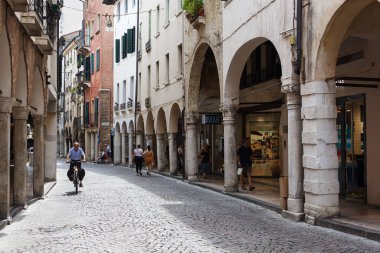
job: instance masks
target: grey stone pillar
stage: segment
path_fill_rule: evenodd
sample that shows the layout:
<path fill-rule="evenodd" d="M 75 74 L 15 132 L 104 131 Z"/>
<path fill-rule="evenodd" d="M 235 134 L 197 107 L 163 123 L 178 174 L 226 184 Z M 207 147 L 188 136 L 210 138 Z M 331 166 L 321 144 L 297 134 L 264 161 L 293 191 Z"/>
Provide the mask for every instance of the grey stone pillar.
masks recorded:
<path fill-rule="evenodd" d="M 128 163 L 129 167 L 132 167 L 133 165 L 133 161 L 132 159 L 134 150 L 133 149 L 133 133 L 128 133 L 128 137 L 129 153 L 129 158 Z"/>
<path fill-rule="evenodd" d="M 98 156 L 99 150 L 98 135 L 98 131 L 97 131 L 93 133 L 94 143 L 94 160 L 96 161 Z M 101 148 L 103 148 L 102 146 Z"/>
<path fill-rule="evenodd" d="M 95 148 L 95 134 L 94 132 L 90 132 L 90 143 L 91 147 L 90 152 L 90 157 L 91 161 L 94 161 L 96 159 Z"/>
<path fill-rule="evenodd" d="M 120 164 L 122 159 L 121 158 L 121 133 L 119 132 L 115 132 L 114 139 L 114 151 L 113 149 L 114 155 L 114 164 Z"/>
<path fill-rule="evenodd" d="M 153 148 L 153 135 L 145 135 L 146 137 L 146 146 L 150 146 L 152 150 Z"/>
<path fill-rule="evenodd" d="M 164 171 L 165 169 L 165 149 L 164 134 L 158 134 L 156 135 L 157 145 L 157 167 L 158 171 Z"/>
<path fill-rule="evenodd" d="M 34 158 L 33 165 L 33 193 L 35 197 L 42 197 L 44 194 L 44 174 L 45 176 L 44 169 L 44 142 L 43 123 L 44 119 L 43 115 L 33 115 L 33 127 L 34 149 L 33 160 Z"/>
<path fill-rule="evenodd" d="M 302 148 L 301 135 L 302 131 L 301 122 L 301 112 L 300 101 L 299 82 L 295 79 L 293 80 L 284 78 L 281 91 L 286 92 L 288 120 L 288 145 L 287 143 L 288 151 L 288 197 L 287 201 L 288 205 L 288 210 L 283 210 L 283 216 L 294 220 L 299 221 L 303 219 L 303 210 L 304 206 L 303 195 L 303 179 L 302 156 Z"/>
<path fill-rule="evenodd" d="M 199 180 L 197 175 L 198 169 L 198 136 L 197 119 L 197 115 L 191 113 L 187 115 L 186 120 L 186 150 L 185 148 L 186 156 L 186 162 L 185 164 L 186 168 L 186 172 L 188 176 L 188 181 L 197 181 Z"/>
<path fill-rule="evenodd" d="M 120 133 L 121 151 L 121 158 L 120 163 L 122 164 L 126 164 L 126 145 L 125 138 L 126 134 L 124 133 Z"/>
<path fill-rule="evenodd" d="M 27 152 L 27 121 L 28 117 L 29 109 L 28 107 L 13 107 L 14 133 L 14 157 L 15 161 L 14 178 L 14 204 L 24 206 L 26 205 L 26 174 Z"/>
<path fill-rule="evenodd" d="M 324 81 L 314 81 L 306 83 L 301 86 L 302 104 L 301 115 L 303 122 L 303 130 L 302 134 L 303 152 L 304 181 L 305 201 L 304 209 L 306 222 L 313 224 L 316 218 L 329 217 L 335 217 L 339 212 L 339 193 L 338 170 L 338 161 L 336 144 L 337 142 L 336 119 L 336 85 L 334 80 L 328 83 Z"/>
<path fill-rule="evenodd" d="M 173 175 L 177 174 L 177 145 L 176 138 L 177 134 L 175 133 L 170 133 L 168 134 L 169 148 L 169 162 L 170 174 Z"/>
<path fill-rule="evenodd" d="M 143 134 L 143 132 L 139 131 L 137 132 L 136 133 L 136 148 L 137 146 L 137 145 L 141 145 L 141 147 L 144 151 L 145 148 Z"/>
<path fill-rule="evenodd" d="M 226 192 L 234 192 L 238 190 L 237 165 L 237 154 L 236 131 L 236 107 L 232 104 L 224 104 L 222 107 L 223 116 L 224 134 L 224 188 Z"/>
<path fill-rule="evenodd" d="M 10 159 L 10 114 L 12 109 L 13 99 L 0 97 L 0 144 L 0 153 L 2 154 L 2 158 L 0 160 L 0 217 L 5 219 L 9 219 L 10 194 Z"/>

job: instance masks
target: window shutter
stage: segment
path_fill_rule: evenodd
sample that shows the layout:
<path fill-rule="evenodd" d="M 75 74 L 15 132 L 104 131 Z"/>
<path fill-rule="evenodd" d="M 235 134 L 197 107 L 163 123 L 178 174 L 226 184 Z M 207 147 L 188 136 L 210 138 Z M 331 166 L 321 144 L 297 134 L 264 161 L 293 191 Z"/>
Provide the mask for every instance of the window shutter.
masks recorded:
<path fill-rule="evenodd" d="M 85 104 L 85 124 L 88 125 L 89 125 L 89 104 L 88 100 Z"/>
<path fill-rule="evenodd" d="M 123 59 L 127 57 L 127 35 L 125 32 L 124 35 L 122 37 L 122 57 Z"/>
<path fill-rule="evenodd" d="M 100 49 L 97 49 L 96 54 L 96 70 L 99 71 L 100 67 Z"/>
<path fill-rule="evenodd" d="M 131 28 L 133 29 L 128 29 L 127 36 L 127 53 L 133 53 L 135 50 L 135 27 Z"/>
<path fill-rule="evenodd" d="M 91 63 L 90 57 L 86 57 L 85 68 L 85 76 L 87 81 L 90 81 L 91 75 L 90 69 Z"/>
<path fill-rule="evenodd" d="M 95 117 L 94 122 L 95 120 L 95 125 L 98 125 L 98 97 L 95 97 L 95 106 L 94 104 L 95 110 L 95 115 L 94 115 Z"/>
<path fill-rule="evenodd" d="M 90 73 L 93 74 L 94 72 L 94 53 L 91 53 L 90 60 Z"/>
<path fill-rule="evenodd" d="M 83 64 L 83 59 L 81 54 L 77 54 L 77 68 L 80 68 Z"/>
<path fill-rule="evenodd" d="M 116 39 L 115 42 L 115 62 L 118 63 L 120 62 L 120 39 Z"/>

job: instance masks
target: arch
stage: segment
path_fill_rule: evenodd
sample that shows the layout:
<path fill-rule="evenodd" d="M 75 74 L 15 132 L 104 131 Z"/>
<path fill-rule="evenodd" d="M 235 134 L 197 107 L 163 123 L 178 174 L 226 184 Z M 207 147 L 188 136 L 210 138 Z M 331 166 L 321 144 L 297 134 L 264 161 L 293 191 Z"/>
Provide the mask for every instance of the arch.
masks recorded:
<path fill-rule="evenodd" d="M 198 104 L 200 93 L 201 77 L 206 55 L 207 50 L 211 50 L 215 60 L 218 73 L 219 81 L 219 89 L 220 91 L 222 86 L 221 83 L 222 78 L 218 62 L 215 56 L 215 50 L 209 43 L 205 42 L 201 42 L 195 50 L 194 49 L 195 53 L 193 57 L 193 61 L 191 67 L 190 75 L 188 79 L 189 81 L 187 105 L 187 112 L 199 112 L 199 102 Z"/>
<path fill-rule="evenodd" d="M 9 44 L 9 39 L 5 28 L 0 33 L 0 51 L 2 66 L 0 69 L 0 96 L 7 97 L 11 97 L 12 95 L 12 86 L 11 57 L 10 52 L 11 52 Z"/>
<path fill-rule="evenodd" d="M 128 126 L 128 133 L 133 133 L 134 131 L 134 124 L 133 120 L 130 120 Z M 143 124 L 143 119 L 141 119 L 142 121 L 142 126 Z"/>
<path fill-rule="evenodd" d="M 41 115 L 45 114 L 44 113 L 45 103 L 44 98 L 45 100 L 43 85 L 43 79 L 40 71 L 38 67 L 35 70 L 32 88 L 32 96 L 31 100 L 30 105 L 34 107 L 36 111 L 35 113 Z"/>
<path fill-rule="evenodd" d="M 274 43 L 270 40 L 264 37 L 258 37 L 248 41 L 244 44 L 237 50 L 233 56 L 230 64 L 227 71 L 223 97 L 224 101 L 230 101 L 235 104 L 239 104 L 239 91 L 240 91 L 239 87 L 241 75 L 243 71 L 245 65 L 252 52 L 258 47 L 262 44 L 268 41 L 274 46 L 278 54 L 280 59 L 280 63 L 283 62 L 279 51 Z"/>
<path fill-rule="evenodd" d="M 120 125 L 118 121 L 115 126 L 115 132 L 118 132 L 119 134 L 120 130 Z"/>
<path fill-rule="evenodd" d="M 153 135 L 155 131 L 154 130 L 154 121 L 152 111 L 149 111 L 147 115 L 146 124 L 146 132 L 144 132 L 148 135 Z"/>
<path fill-rule="evenodd" d="M 157 116 L 156 125 L 155 129 L 157 134 L 162 134 L 166 133 L 167 129 L 166 124 L 166 120 L 165 111 L 161 107 L 158 111 Z"/>
<path fill-rule="evenodd" d="M 313 80 L 327 80 L 335 77 L 336 63 L 341 45 L 352 22 L 358 15 L 363 10 L 372 3 L 378 3 L 377 1 L 371 0 L 363 0 L 359 1 L 347 1 L 337 9 L 328 23 L 323 33 L 322 37 L 317 46 L 317 50 L 315 60 L 310 56 L 308 65 L 315 64 L 308 79 Z"/>
<path fill-rule="evenodd" d="M 144 130 L 144 120 L 142 115 L 140 114 L 137 119 L 136 130 L 137 131 L 143 132 Z"/>
<path fill-rule="evenodd" d="M 126 133 L 127 133 L 127 125 L 125 121 L 122 122 L 121 132 Z"/>
<path fill-rule="evenodd" d="M 174 103 L 171 108 L 169 116 L 168 128 L 168 132 L 171 133 L 177 133 L 178 131 L 178 120 L 181 116 L 181 111 L 179 105 L 176 103 Z"/>

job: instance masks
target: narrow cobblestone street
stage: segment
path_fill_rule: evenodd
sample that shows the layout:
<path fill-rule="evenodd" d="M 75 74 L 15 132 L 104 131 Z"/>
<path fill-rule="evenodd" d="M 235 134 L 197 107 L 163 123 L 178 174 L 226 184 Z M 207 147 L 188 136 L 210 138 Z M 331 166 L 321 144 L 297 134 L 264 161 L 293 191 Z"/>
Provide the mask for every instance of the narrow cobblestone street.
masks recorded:
<path fill-rule="evenodd" d="M 297 252 L 380 252 L 380 243 L 327 229 L 286 220 L 275 213 L 249 203 L 165 177 L 154 175 L 150 177 L 144 176 L 136 176 L 132 170 L 110 165 L 102 166 L 89 163 L 84 164 L 87 173 L 83 187 L 78 195 L 73 194 L 74 187 L 65 177 L 67 165 L 60 160 L 58 164 L 58 182 L 44 200 L 40 200 L 16 216 L 11 225 L 0 231 L 0 252 L 90 252 Z"/>

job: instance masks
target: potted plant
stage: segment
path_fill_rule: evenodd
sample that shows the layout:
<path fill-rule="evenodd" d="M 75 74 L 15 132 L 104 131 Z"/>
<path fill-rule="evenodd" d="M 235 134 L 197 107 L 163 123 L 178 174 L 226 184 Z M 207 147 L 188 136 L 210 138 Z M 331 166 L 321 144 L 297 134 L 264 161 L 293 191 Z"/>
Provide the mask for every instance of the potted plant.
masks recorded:
<path fill-rule="evenodd" d="M 186 17 L 191 21 L 195 20 L 198 16 L 204 16 L 203 4 L 203 0 L 184 0 L 183 5 L 183 9 L 186 13 Z"/>

